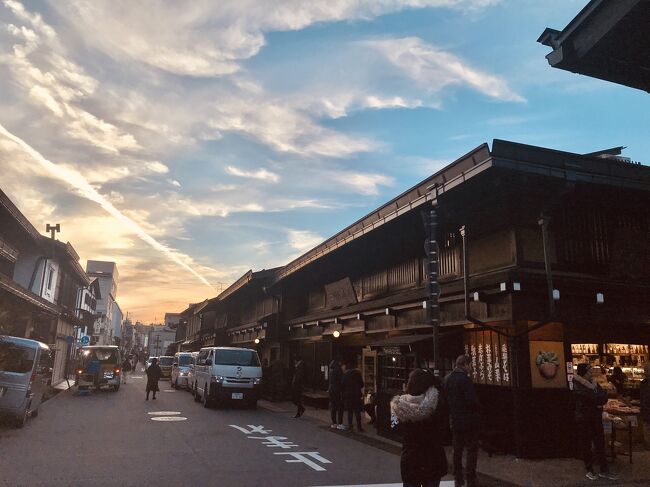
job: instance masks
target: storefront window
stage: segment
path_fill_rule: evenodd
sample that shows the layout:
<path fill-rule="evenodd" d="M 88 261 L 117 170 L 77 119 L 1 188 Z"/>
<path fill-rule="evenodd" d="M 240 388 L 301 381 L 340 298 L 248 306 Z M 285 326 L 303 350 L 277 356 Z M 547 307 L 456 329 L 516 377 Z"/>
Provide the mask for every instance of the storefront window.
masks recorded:
<path fill-rule="evenodd" d="M 387 389 L 404 390 L 407 382 L 409 373 L 416 367 L 416 360 L 414 355 L 401 355 L 379 355 L 379 362 L 380 389 Z"/>

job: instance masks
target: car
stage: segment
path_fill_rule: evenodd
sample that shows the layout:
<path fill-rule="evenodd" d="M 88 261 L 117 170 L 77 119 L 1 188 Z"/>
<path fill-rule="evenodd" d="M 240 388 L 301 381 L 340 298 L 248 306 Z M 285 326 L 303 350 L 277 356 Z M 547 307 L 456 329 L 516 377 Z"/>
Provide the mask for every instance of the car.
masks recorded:
<path fill-rule="evenodd" d="M 194 392 L 196 402 L 201 401 L 205 407 L 218 406 L 226 402 L 236 402 L 245 404 L 253 408 L 257 407 L 262 381 L 262 369 L 257 351 L 252 349 L 233 347 L 203 347 L 196 358 Z"/>
<path fill-rule="evenodd" d="M 117 392 L 120 387 L 122 376 L 121 366 L 122 362 L 120 351 L 117 346 L 85 346 L 80 349 L 79 354 L 78 365 L 75 372 L 75 385 L 81 388 L 93 387 L 98 390 L 104 387 L 108 387 Z"/>
<path fill-rule="evenodd" d="M 160 356 L 158 362 L 159 367 L 160 365 L 161 371 L 161 378 L 165 379 L 166 378 L 171 378 L 172 366 L 174 358 L 173 356 Z"/>
<path fill-rule="evenodd" d="M 16 427 L 21 428 L 25 425 L 29 417 L 36 417 L 52 376 L 53 361 L 49 347 L 43 343 L 33 340 L 9 336 L 0 335 L 0 415 L 10 417 Z"/>
<path fill-rule="evenodd" d="M 174 355 L 171 373 L 171 388 L 188 388 L 188 376 L 193 357 L 191 352 L 179 352 Z"/>

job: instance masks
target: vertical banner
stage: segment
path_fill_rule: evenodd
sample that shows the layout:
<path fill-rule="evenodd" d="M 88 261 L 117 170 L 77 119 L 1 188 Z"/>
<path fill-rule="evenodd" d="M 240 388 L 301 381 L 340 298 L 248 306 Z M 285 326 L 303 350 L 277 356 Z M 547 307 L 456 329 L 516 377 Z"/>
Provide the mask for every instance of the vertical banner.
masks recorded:
<path fill-rule="evenodd" d="M 475 383 L 488 385 L 511 386 L 510 360 L 508 342 L 507 338 L 491 331 L 478 331 L 476 332 L 468 332 L 465 336 L 464 352 L 471 358 L 472 368 L 472 378 Z"/>

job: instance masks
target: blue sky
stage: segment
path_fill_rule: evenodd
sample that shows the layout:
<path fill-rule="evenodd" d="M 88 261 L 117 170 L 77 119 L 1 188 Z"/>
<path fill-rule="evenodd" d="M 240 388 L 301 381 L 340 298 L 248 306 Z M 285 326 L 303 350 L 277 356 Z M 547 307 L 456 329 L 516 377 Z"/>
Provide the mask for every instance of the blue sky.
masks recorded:
<path fill-rule="evenodd" d="M 120 268 L 119 303 L 137 319 L 148 321 L 212 295 L 248 270 L 282 265 L 478 145 L 499 138 L 575 152 L 588 152 L 619 145 L 629 146 L 624 155 L 647 163 L 650 120 L 647 93 L 550 68 L 544 58 L 549 49 L 535 42 L 545 27 L 563 28 L 585 4 L 587 0 L 453 0 L 221 1 L 33 1 L 1 0 L 0 5 L 0 185 L 39 229 L 49 222 L 62 223 L 61 240 L 69 240 L 85 259 L 115 260 Z"/>

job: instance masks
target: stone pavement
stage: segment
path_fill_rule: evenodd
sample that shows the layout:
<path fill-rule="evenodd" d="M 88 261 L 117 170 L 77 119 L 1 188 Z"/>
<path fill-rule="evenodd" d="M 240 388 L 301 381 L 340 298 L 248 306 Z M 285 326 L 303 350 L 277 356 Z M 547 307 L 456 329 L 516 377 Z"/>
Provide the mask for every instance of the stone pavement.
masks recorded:
<path fill-rule="evenodd" d="M 629 463 L 628 457 L 620 456 L 611 464 L 611 469 L 620 475 L 620 480 L 616 481 L 597 480 L 593 481 L 586 480 L 582 462 L 575 459 L 555 459 L 535 460 L 519 459 L 511 455 L 494 455 L 490 457 L 480 449 L 479 454 L 478 469 L 484 484 L 502 487 L 554 487 L 611 486 L 650 486 L 650 452 L 637 450 L 633 451 L 633 464 Z M 337 434 L 348 435 L 355 440 L 373 444 L 383 449 L 399 454 L 402 444 L 378 435 L 374 427 L 366 424 L 368 418 L 364 415 L 364 425 L 365 433 L 351 433 L 336 431 Z M 329 410 L 307 407 L 304 416 L 322 427 L 327 427 L 330 422 Z M 295 406 L 289 402 L 273 402 L 261 400 L 259 406 L 273 412 L 291 414 L 295 414 Z M 447 454 L 451 471 L 452 450 L 448 447 Z"/>

